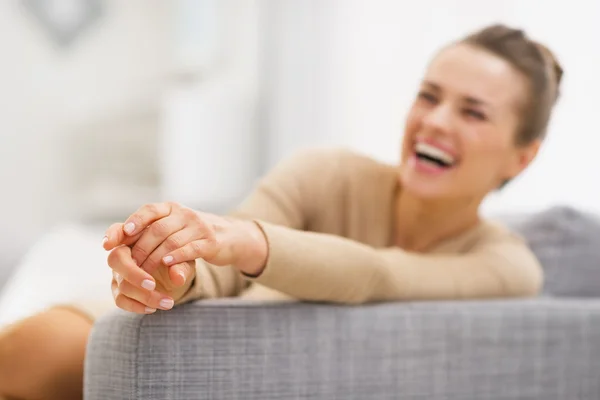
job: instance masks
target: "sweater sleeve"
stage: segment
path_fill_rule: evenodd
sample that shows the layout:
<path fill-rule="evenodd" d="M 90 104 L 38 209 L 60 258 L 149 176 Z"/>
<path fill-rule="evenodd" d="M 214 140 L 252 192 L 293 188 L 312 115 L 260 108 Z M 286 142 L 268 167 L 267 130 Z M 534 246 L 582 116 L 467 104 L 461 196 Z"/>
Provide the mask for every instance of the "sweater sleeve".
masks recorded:
<path fill-rule="evenodd" d="M 251 220 L 258 219 L 276 225 L 299 230 L 305 228 L 310 220 L 322 187 L 328 184 L 329 177 L 334 175 L 340 158 L 347 154 L 342 150 L 304 150 L 281 162 L 259 181 L 252 193 L 235 209 L 227 214 L 234 217 Z M 176 305 L 202 298 L 230 297 L 236 296 L 250 284 L 247 277 L 231 266 L 215 266 L 199 258 L 196 262 L 196 278 L 185 294 L 177 300 Z"/>
<path fill-rule="evenodd" d="M 542 283 L 542 270 L 535 257 L 521 240 L 509 234 L 481 244 L 468 253 L 451 255 L 420 254 L 407 252 L 397 248 L 378 249 L 347 239 L 332 235 L 299 231 L 258 221 L 269 242 L 269 256 L 265 270 L 253 281 L 301 300 L 356 304 L 381 301 L 455 299 L 532 296 L 538 292 Z"/>

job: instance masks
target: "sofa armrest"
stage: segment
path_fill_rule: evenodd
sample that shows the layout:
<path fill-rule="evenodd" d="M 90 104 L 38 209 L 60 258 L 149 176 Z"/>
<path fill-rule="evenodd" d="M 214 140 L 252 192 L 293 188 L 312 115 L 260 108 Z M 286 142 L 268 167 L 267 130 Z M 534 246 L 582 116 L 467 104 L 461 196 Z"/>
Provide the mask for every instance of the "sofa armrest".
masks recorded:
<path fill-rule="evenodd" d="M 600 300 L 538 298 L 525 300 L 389 303 L 353 307 L 319 304 L 291 303 L 250 303 L 236 299 L 201 301 L 149 316 L 139 316 L 116 311 L 98 321 L 90 338 L 85 368 L 85 398 L 89 400 L 138 399 L 322 399 L 393 399 L 550 399 L 600 399 Z"/>

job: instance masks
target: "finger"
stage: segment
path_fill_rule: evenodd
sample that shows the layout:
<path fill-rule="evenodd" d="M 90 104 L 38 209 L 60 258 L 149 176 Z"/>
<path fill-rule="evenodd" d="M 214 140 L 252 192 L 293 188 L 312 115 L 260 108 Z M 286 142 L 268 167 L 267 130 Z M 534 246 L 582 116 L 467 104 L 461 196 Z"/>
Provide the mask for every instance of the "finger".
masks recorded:
<path fill-rule="evenodd" d="M 200 258 L 204 259 L 209 262 L 218 261 L 219 258 L 223 258 L 221 252 L 225 253 L 225 249 L 219 249 L 216 240 L 213 238 L 207 238 L 193 241 L 169 253 L 162 258 L 163 264 L 169 266 L 183 262 L 190 261 Z"/>
<path fill-rule="evenodd" d="M 128 297 L 121 292 L 119 286 L 115 280 L 113 279 L 111 283 L 111 288 L 114 300 L 117 306 L 122 309 L 126 311 L 134 312 L 142 314 L 148 314 L 155 313 L 156 309 L 142 305 L 140 306 L 137 301 L 127 298 Z"/>
<path fill-rule="evenodd" d="M 143 206 L 139 209 L 127 219 L 123 226 L 123 230 L 126 235 L 132 236 L 138 233 L 143 229 L 158 220 L 167 216 L 171 213 L 173 207 L 173 203 L 156 203 L 152 204 L 148 204 Z"/>
<path fill-rule="evenodd" d="M 117 283 L 117 285 L 120 285 L 123 280 L 122 276 L 118 273 L 114 271 L 113 272 L 113 278 Z"/>
<path fill-rule="evenodd" d="M 115 303 L 119 308 L 123 310 L 140 314 L 151 314 L 157 311 L 155 308 L 148 307 L 141 303 L 135 300 L 129 298 L 121 293 L 114 280 L 113 281 L 113 295 Z"/>
<path fill-rule="evenodd" d="M 143 233 L 132 248 L 132 256 L 138 265 L 146 268 L 143 264 L 152 253 L 165 241 L 170 237 L 174 235 L 174 238 L 169 240 L 169 244 L 174 241 L 184 240 L 178 233 L 184 228 L 185 224 L 181 214 L 173 214 L 152 223 L 147 229 L 143 230 Z M 154 271 L 146 269 L 150 274 Z M 180 246 L 186 244 L 181 242 Z M 160 262 L 160 256 L 158 261 Z"/>
<path fill-rule="evenodd" d="M 171 297 L 164 295 L 157 291 L 148 291 L 135 286 L 125 280 L 118 286 L 120 293 L 121 293 L 128 298 L 136 301 L 152 309 L 157 309 L 170 310 L 174 305 L 174 301 Z"/>
<path fill-rule="evenodd" d="M 115 300 L 119 293 L 118 284 L 115 280 L 114 278 L 111 282 L 111 289 L 113 297 Z"/>
<path fill-rule="evenodd" d="M 102 242 L 104 250 L 111 250 L 115 247 L 120 244 L 124 237 L 125 236 L 122 230 L 122 223 L 113 223 L 106 231 Z"/>
<path fill-rule="evenodd" d="M 169 267 L 169 277 L 172 283 L 175 287 L 179 287 L 183 286 L 186 282 L 194 277 L 195 273 L 195 261 L 191 261 L 182 263 Z"/>
<path fill-rule="evenodd" d="M 159 243 L 157 248 L 151 253 L 140 267 L 152 275 L 159 267 L 163 265 L 163 257 L 175 250 L 183 247 L 189 243 L 202 238 L 202 234 L 198 232 L 198 228 L 188 227 L 174 233 Z M 185 262 L 190 260 L 181 260 Z"/>
<path fill-rule="evenodd" d="M 118 246 L 123 244 L 130 245 L 136 242 L 139 238 L 143 232 L 143 231 L 133 236 L 127 236 L 123 231 L 123 223 L 115 223 L 110 226 L 105 233 L 102 243 L 104 249 L 108 251 L 113 249 Z"/>
<path fill-rule="evenodd" d="M 122 245 L 112 250 L 108 257 L 108 264 L 113 270 L 115 272 L 125 280 L 136 286 L 149 290 L 154 290 L 156 287 L 156 282 L 152 276 L 137 266 L 131 257 L 131 250 L 128 246 Z"/>

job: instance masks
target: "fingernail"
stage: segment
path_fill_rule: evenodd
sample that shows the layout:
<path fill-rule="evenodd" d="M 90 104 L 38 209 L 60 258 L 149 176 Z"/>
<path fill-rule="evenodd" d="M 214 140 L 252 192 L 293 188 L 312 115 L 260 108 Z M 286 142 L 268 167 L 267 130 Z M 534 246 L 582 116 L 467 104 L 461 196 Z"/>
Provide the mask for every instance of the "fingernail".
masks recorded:
<path fill-rule="evenodd" d="M 163 262 L 166 264 L 168 264 L 172 262 L 173 261 L 173 257 L 171 256 L 166 256 L 163 258 Z"/>
<path fill-rule="evenodd" d="M 180 271 L 181 272 L 177 272 L 179 273 L 177 274 L 181 276 L 183 280 L 183 284 L 185 284 L 186 280 L 186 277 L 184 273 Z"/>
<path fill-rule="evenodd" d="M 132 222 L 130 222 L 126 224 L 123 229 L 127 234 L 131 234 L 133 233 L 135 229 L 135 224 Z"/>
<path fill-rule="evenodd" d="M 115 287 L 112 292 L 113 293 L 113 297 L 115 297 L 116 298 L 119 294 L 119 288 L 117 287 Z"/>
<path fill-rule="evenodd" d="M 161 307 L 168 310 L 169 309 L 171 309 L 174 305 L 174 300 L 170 299 L 164 299 L 160 301 L 160 307 Z"/>
<path fill-rule="evenodd" d="M 116 273 L 115 272 L 115 277 L 118 284 L 120 285 L 123 280 L 123 278 L 120 274 Z"/>
<path fill-rule="evenodd" d="M 156 309 L 148 307 L 146 307 L 145 310 L 146 313 L 152 313 L 156 312 Z"/>
<path fill-rule="evenodd" d="M 102 241 L 102 245 L 104 245 L 109 240 L 107 236 L 104 236 L 103 240 Z"/>
<path fill-rule="evenodd" d="M 156 286 L 155 282 L 154 282 L 150 280 L 146 279 L 145 281 L 144 279 L 141 286 L 145 289 L 148 290 L 154 290 Z"/>

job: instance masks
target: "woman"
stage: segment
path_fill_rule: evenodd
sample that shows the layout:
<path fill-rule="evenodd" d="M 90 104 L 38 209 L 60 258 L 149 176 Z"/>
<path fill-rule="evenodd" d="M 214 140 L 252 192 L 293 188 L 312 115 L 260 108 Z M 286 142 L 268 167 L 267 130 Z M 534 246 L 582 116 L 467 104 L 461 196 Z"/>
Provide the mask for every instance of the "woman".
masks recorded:
<path fill-rule="evenodd" d="M 234 296 L 359 304 L 380 301 L 454 299 L 536 296 L 542 284 L 541 266 L 521 239 L 500 226 L 479 218 L 478 210 L 485 197 L 521 173 L 534 159 L 545 134 L 552 108 L 557 98 L 562 70 L 548 49 L 526 37 L 522 32 L 500 25 L 488 27 L 444 48 L 430 63 L 406 122 L 399 166 L 386 165 L 345 150 L 305 152 L 285 162 L 268 174 L 244 203 L 227 217 L 203 213 L 172 203 L 144 206 L 124 222 L 110 226 L 103 241 L 114 276 L 112 288 L 116 305 L 124 310 L 148 314 L 199 298 Z M 93 320 L 75 308 L 55 308 L 20 322 L 0 338 L 0 393 L 21 398 L 81 398 L 84 349 Z"/>

